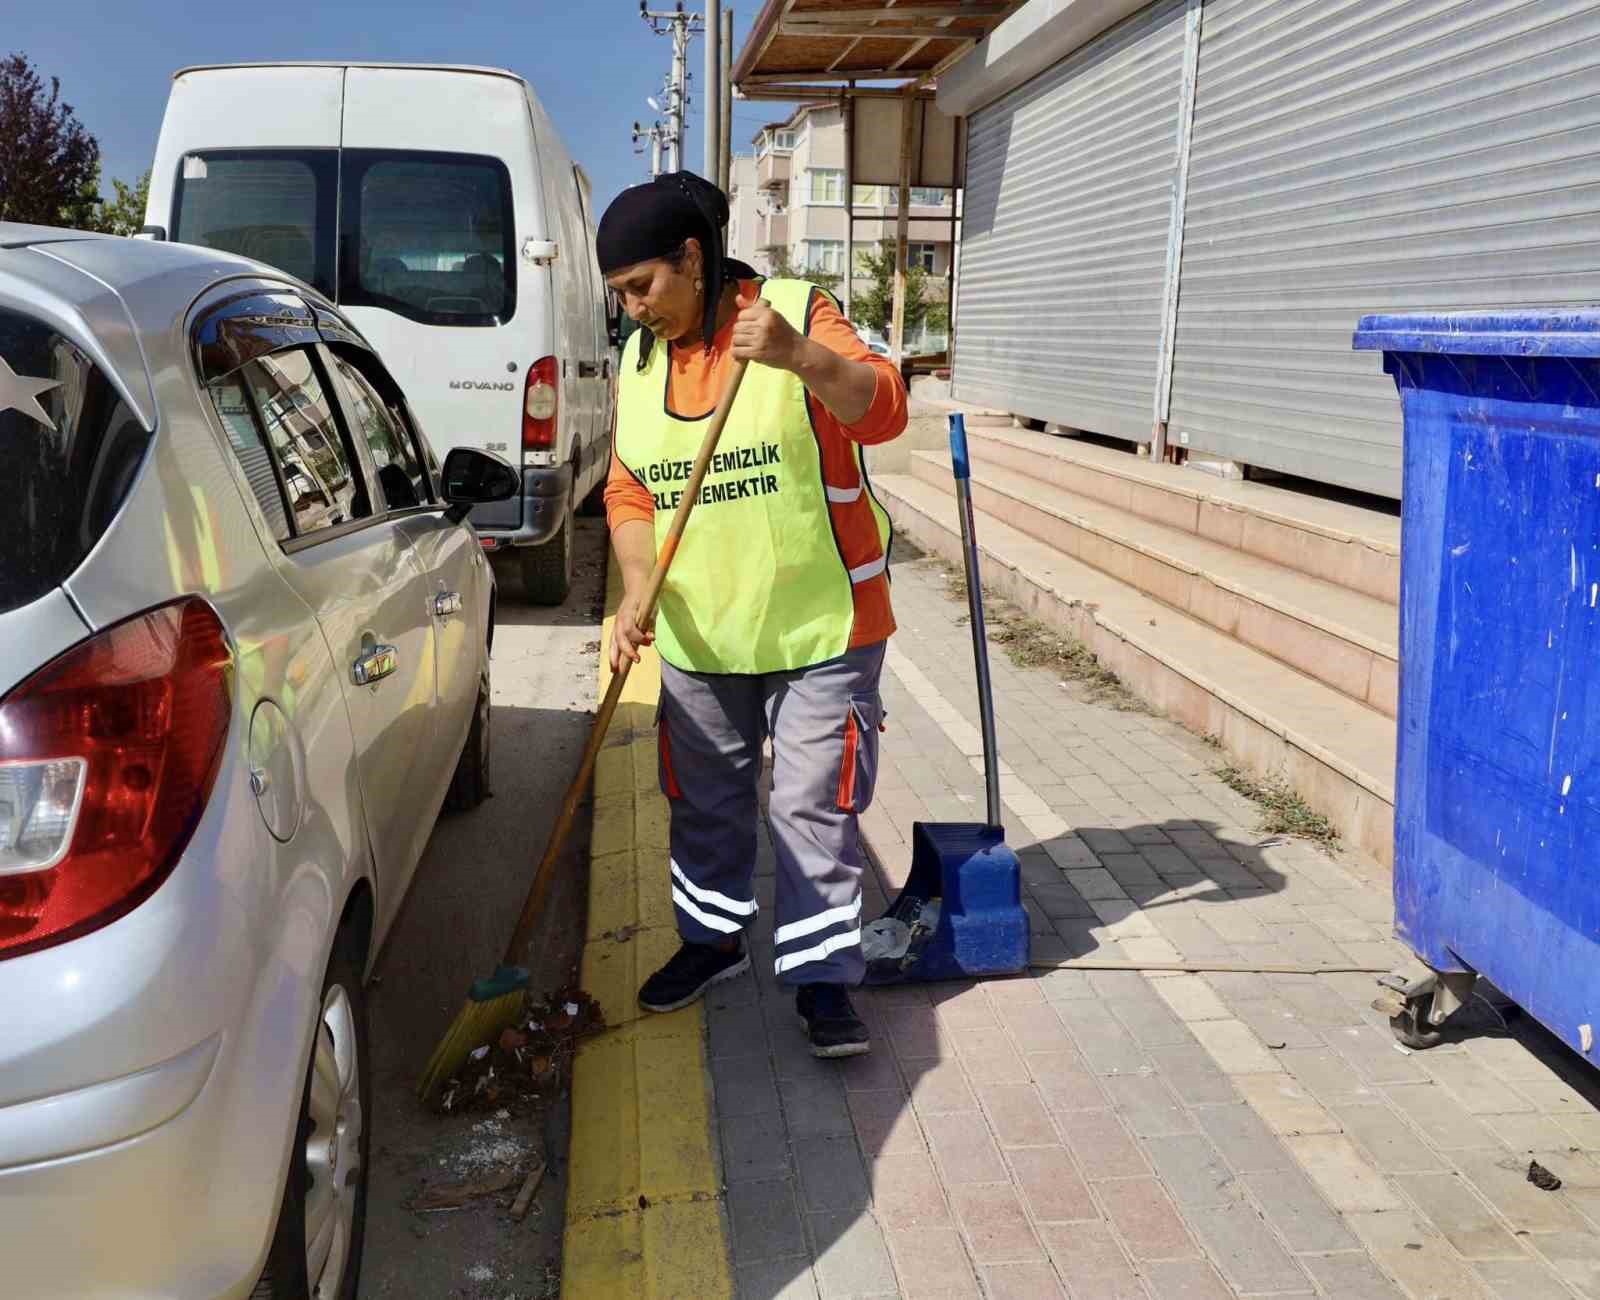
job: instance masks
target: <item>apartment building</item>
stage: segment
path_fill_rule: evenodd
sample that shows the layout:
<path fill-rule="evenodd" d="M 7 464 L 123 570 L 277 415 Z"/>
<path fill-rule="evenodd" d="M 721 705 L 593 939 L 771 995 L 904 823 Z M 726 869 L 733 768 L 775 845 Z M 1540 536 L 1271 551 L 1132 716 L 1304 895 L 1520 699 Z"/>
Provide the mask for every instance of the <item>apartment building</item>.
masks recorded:
<path fill-rule="evenodd" d="M 838 104 L 802 105 L 785 121 L 767 125 L 753 137 L 754 154 L 737 157 L 733 166 L 729 251 L 767 274 L 774 269 L 776 249 L 786 250 L 789 264 L 800 272 L 844 275 L 848 227 L 845 200 L 846 133 L 842 108 Z M 952 194 L 949 190 L 912 188 L 908 241 L 910 262 L 928 273 L 927 298 L 945 299 L 952 254 Z M 853 198 L 857 263 L 853 289 L 858 294 L 870 285 L 861 268 L 861 255 L 875 251 L 880 242 L 896 240 L 899 192 L 892 186 L 856 185 Z M 912 345 L 943 347 L 942 335 L 923 331 Z"/>

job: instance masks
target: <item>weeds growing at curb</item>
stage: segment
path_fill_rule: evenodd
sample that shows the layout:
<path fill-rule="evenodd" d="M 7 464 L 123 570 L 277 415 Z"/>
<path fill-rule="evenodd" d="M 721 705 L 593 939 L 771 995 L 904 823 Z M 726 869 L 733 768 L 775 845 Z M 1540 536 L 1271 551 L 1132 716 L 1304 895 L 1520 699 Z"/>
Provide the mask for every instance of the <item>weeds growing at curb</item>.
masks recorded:
<path fill-rule="evenodd" d="M 1214 775 L 1233 791 L 1257 804 L 1262 812 L 1261 830 L 1269 834 L 1289 834 L 1315 842 L 1327 848 L 1337 847 L 1340 839 L 1337 829 L 1321 814 L 1312 809 L 1288 783 L 1278 776 L 1260 780 L 1233 766 L 1225 766 L 1215 770 Z"/>
<path fill-rule="evenodd" d="M 1117 675 L 1106 668 L 1083 642 L 1019 612 L 986 587 L 985 623 L 990 641 L 1003 647 L 1015 666 L 1044 669 L 1085 688 L 1087 701 L 1102 704 L 1122 712 L 1149 712 L 1147 705 L 1128 690 Z M 943 567 L 947 597 L 965 604 L 968 590 L 964 572 L 945 563 Z"/>

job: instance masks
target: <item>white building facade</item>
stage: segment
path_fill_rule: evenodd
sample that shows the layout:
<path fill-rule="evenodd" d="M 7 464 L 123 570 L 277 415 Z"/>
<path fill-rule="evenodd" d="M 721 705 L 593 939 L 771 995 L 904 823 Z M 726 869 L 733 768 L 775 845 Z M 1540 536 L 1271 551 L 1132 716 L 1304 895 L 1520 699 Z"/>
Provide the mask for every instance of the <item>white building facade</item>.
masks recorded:
<path fill-rule="evenodd" d="M 802 106 L 785 122 L 769 124 L 754 136 L 755 154 L 735 159 L 730 204 L 736 214 L 730 223 L 729 251 L 769 275 L 784 256 L 798 274 L 845 275 L 849 221 L 845 202 L 846 134 L 843 110 L 836 104 Z M 926 272 L 925 301 L 945 303 L 951 268 L 953 198 L 950 190 L 913 188 L 907 250 L 910 263 Z M 884 240 L 892 249 L 897 230 L 898 192 L 893 186 L 857 186 L 854 195 L 856 274 L 850 287 L 839 283 L 838 295 L 854 299 L 872 286 L 862 264 L 863 255 L 876 253 Z M 926 326 L 907 339 L 909 351 L 940 350 L 945 346 L 945 330 Z"/>

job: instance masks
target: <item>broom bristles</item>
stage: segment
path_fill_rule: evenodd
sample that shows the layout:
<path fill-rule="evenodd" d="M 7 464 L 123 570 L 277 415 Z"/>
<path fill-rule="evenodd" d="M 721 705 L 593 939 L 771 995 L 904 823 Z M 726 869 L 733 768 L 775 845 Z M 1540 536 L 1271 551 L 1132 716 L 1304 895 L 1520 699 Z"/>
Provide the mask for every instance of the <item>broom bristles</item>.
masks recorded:
<path fill-rule="evenodd" d="M 504 1031 L 515 1023 L 524 1007 L 529 976 L 525 969 L 501 966 L 490 979 L 477 981 L 470 990 L 468 999 L 433 1053 L 417 1085 L 416 1096 L 427 1101 L 445 1081 L 460 1070 L 474 1049 L 496 1041 Z"/>

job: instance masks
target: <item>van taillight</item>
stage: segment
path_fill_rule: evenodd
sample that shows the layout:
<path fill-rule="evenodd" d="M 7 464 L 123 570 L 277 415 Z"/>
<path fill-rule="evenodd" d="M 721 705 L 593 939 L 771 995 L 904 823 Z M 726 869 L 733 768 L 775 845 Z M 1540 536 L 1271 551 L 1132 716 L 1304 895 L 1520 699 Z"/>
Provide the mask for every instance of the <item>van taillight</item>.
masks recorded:
<path fill-rule="evenodd" d="M 155 891 L 183 853 L 208 801 L 223 755 L 232 710 L 233 658 L 221 622 L 208 604 L 192 598 L 150 611 L 106 630 L 64 653 L 0 699 L 0 959 L 50 946 L 103 927 L 130 911 Z"/>
<path fill-rule="evenodd" d="M 526 381 L 522 425 L 522 446 L 524 450 L 552 450 L 556 443 L 556 429 L 559 401 L 559 361 L 551 355 L 536 361 L 529 369 Z"/>

